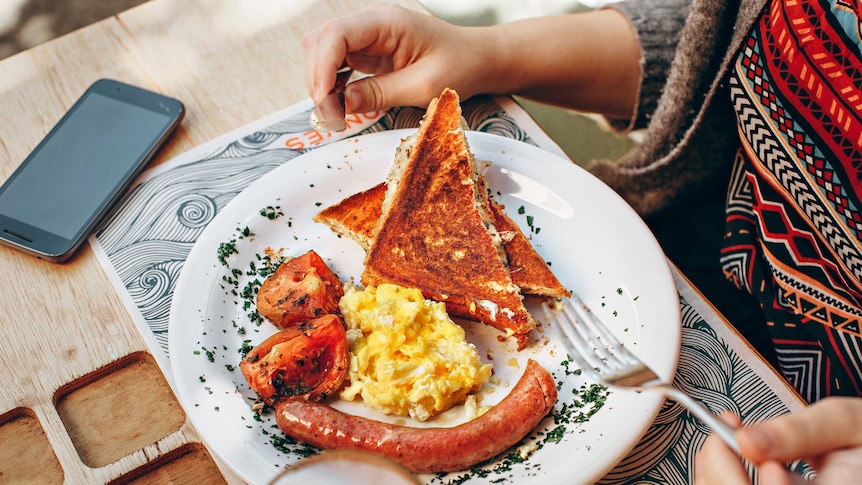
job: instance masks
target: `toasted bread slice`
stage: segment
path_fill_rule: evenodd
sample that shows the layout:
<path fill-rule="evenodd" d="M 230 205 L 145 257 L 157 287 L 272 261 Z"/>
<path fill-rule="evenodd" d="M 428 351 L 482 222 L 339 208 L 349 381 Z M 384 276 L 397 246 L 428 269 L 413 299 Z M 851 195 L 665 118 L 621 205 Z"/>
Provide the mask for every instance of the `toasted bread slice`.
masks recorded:
<path fill-rule="evenodd" d="M 377 224 L 382 214 L 382 207 L 386 193 L 386 184 L 382 182 L 373 187 L 350 196 L 335 204 L 324 209 L 313 217 L 314 221 L 326 224 L 337 233 L 355 240 L 366 252 L 371 248 Z"/>
<path fill-rule="evenodd" d="M 570 297 L 570 292 L 558 280 L 547 264 L 535 250 L 531 243 L 518 226 L 505 212 L 503 206 L 489 198 L 489 210 L 493 218 L 495 227 L 502 240 L 503 249 L 507 256 L 510 275 L 523 294 L 555 298 Z M 337 233 L 354 240 L 367 251 L 372 245 L 377 222 L 382 214 L 382 205 L 385 198 L 386 184 L 382 182 L 373 187 L 348 197 L 338 203 L 324 209 L 314 217 L 315 221 L 326 224 Z M 484 185 L 482 181 L 483 177 L 479 175 L 480 185 Z"/>
<path fill-rule="evenodd" d="M 528 238 L 524 235 L 517 224 L 506 214 L 503 206 L 489 199 L 490 211 L 493 218 L 495 227 L 502 240 L 502 245 L 507 256 L 510 274 L 514 283 L 520 287 L 522 294 L 558 298 L 568 298 L 572 293 L 561 283 L 551 270 L 546 261 L 538 254 Z"/>
<path fill-rule="evenodd" d="M 519 349 L 524 349 L 537 323 L 525 308 L 520 291 L 511 278 L 501 240 L 487 211 L 486 195 L 478 183 L 477 165 L 466 141 L 458 94 L 447 88 L 441 96 L 430 103 L 418 132 L 404 141 L 396 151 L 396 157 L 388 178 L 386 194 L 372 244 L 367 254 L 361 280 L 365 286 L 374 286 L 387 282 L 420 289 L 426 298 L 444 302 L 450 314 L 484 322 L 517 339 Z"/>

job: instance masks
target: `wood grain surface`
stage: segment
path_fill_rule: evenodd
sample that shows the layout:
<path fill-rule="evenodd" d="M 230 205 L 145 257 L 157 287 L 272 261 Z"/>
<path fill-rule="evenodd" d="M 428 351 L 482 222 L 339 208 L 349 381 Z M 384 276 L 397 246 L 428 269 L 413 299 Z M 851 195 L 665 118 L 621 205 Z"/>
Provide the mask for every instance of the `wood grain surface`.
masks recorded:
<path fill-rule="evenodd" d="M 169 408 L 177 403 L 142 338 L 88 245 L 67 263 L 55 265 L 0 246 L 0 340 L 4 341 L 0 355 L 0 458 L 15 455 L 16 459 L 0 459 L 0 482 L 9 481 L 29 469 L 35 482 L 98 483 L 140 481 L 151 483 L 213 483 L 214 463 L 180 408 Z M 335 16 L 345 15 L 372 2 L 368 0 L 153 0 L 114 17 L 0 61 L 0 182 L 4 181 L 90 84 L 100 78 L 113 78 L 172 96 L 186 103 L 187 117 L 154 166 L 191 148 L 308 97 L 302 72 L 301 37 L 306 31 Z M 161 412 L 139 402 L 130 391 L 143 383 Z M 220 468 L 226 482 L 240 482 L 228 469 Z M 421 10 L 415 1 L 396 2 Z M 43 449 L 46 443 L 53 450 L 55 459 Z M 114 432 L 124 422 L 119 438 Z"/>

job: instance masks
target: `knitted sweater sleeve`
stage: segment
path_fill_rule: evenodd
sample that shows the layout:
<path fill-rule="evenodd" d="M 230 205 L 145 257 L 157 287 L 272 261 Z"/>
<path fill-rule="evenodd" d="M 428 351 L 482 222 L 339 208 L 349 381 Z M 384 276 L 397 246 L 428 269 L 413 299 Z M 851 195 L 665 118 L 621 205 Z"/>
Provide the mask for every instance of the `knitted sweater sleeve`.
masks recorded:
<path fill-rule="evenodd" d="M 630 0 L 611 4 L 604 7 L 617 10 L 627 17 L 632 25 L 640 45 L 641 57 L 641 80 L 636 107 L 632 118 L 627 120 L 609 120 L 613 127 L 622 132 L 646 127 L 649 119 L 655 110 L 668 78 L 671 65 L 678 46 L 681 31 L 689 13 L 690 0 Z"/>
<path fill-rule="evenodd" d="M 726 183 L 732 158 L 739 145 L 735 115 L 724 80 L 738 47 L 746 37 L 767 0 L 628 0 L 613 6 L 628 17 L 637 34 L 641 49 L 642 76 L 636 111 L 631 120 L 619 120 L 615 126 L 622 130 L 645 126 L 641 143 L 619 160 L 593 160 L 588 166 L 589 170 L 619 193 L 645 218 L 666 208 L 683 204 L 689 197 L 697 197 L 704 189 Z"/>

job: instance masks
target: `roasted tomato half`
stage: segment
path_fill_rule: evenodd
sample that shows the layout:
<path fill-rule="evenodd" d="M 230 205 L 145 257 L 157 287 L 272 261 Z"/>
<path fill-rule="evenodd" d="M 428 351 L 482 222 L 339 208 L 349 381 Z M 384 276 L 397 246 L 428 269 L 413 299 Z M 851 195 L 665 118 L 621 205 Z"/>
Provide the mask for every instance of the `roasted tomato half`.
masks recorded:
<path fill-rule="evenodd" d="M 329 314 L 292 328 L 280 330 L 255 347 L 240 363 L 240 368 L 250 386 L 266 403 L 271 405 L 281 397 L 300 396 L 313 401 L 325 400 L 328 395 L 339 390 L 348 372 L 348 343 L 342 320 L 338 315 Z"/>
<path fill-rule="evenodd" d="M 262 284 L 257 295 L 257 306 L 259 313 L 281 328 L 286 328 L 308 320 L 332 313 L 338 313 L 338 303 L 343 294 L 343 285 L 318 254 L 312 250 L 303 255 L 284 262 Z"/>

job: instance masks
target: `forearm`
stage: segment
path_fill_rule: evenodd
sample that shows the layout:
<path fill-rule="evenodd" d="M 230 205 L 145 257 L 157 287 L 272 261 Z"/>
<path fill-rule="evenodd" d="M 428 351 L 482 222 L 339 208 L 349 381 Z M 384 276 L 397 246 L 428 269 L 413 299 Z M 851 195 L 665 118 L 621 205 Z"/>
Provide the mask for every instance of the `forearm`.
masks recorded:
<path fill-rule="evenodd" d="M 588 13 L 531 19 L 487 28 L 484 34 L 493 39 L 494 48 L 485 50 L 485 55 L 491 57 L 481 64 L 489 70 L 482 76 L 487 81 L 486 88 L 493 93 L 513 93 L 539 101 L 580 110 L 605 114 L 611 117 L 628 118 L 632 115 L 640 81 L 640 52 L 634 31 L 626 18 L 619 12 L 612 10 L 601 10 Z"/>

